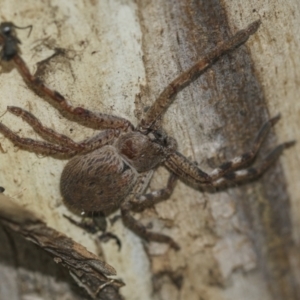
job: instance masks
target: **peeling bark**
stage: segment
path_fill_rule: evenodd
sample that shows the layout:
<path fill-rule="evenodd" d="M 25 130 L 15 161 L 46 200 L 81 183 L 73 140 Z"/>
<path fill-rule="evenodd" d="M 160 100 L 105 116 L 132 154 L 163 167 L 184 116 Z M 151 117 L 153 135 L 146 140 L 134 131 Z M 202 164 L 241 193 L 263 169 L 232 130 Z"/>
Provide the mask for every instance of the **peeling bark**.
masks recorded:
<path fill-rule="evenodd" d="M 63 234 L 49 227 L 38 217 L 18 204 L 12 199 L 4 195 L 0 195 L 1 208 L 0 211 L 0 221 L 3 226 L 21 235 L 26 239 L 37 245 L 44 251 L 50 254 L 55 262 L 67 268 L 79 286 L 83 287 L 90 296 L 94 299 L 113 299 L 118 300 L 122 298 L 118 295 L 118 289 L 124 285 L 123 283 L 106 276 L 116 275 L 115 269 L 108 264 L 98 258 L 98 256 L 88 251 L 82 246 Z"/>

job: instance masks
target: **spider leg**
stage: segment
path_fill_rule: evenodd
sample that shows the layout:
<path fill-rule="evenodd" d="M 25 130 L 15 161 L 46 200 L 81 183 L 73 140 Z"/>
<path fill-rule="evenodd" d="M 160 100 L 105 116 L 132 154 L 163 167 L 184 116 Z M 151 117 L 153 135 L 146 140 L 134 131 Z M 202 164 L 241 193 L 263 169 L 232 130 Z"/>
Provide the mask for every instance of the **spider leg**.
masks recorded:
<path fill-rule="evenodd" d="M 37 141 L 29 138 L 22 138 L 13 132 L 7 127 L 1 123 L 0 124 L 0 132 L 10 140 L 11 140 L 14 145 L 19 147 L 39 154 L 57 156 L 62 155 L 68 157 L 72 157 L 76 155 L 78 151 L 76 151 L 67 147 L 53 144 L 41 141 Z"/>
<path fill-rule="evenodd" d="M 74 149 L 81 149 L 78 144 L 68 137 L 62 134 L 60 134 L 49 128 L 44 126 L 40 121 L 39 119 L 29 112 L 19 107 L 9 106 L 8 105 L 7 110 L 7 111 L 19 117 L 20 117 L 31 126 L 34 130 L 36 132 L 43 138 L 52 142 L 61 144 L 69 148 Z"/>
<path fill-rule="evenodd" d="M 50 128 L 46 127 L 41 123 L 39 119 L 29 112 L 21 108 L 12 106 L 8 106 L 7 109 L 9 112 L 21 118 L 29 124 L 40 136 L 49 141 L 57 144 L 65 146 L 70 149 L 80 152 L 87 152 L 97 149 L 113 140 L 113 139 L 119 135 L 119 130 L 108 129 L 102 132 L 91 138 L 86 139 L 80 142 L 75 142 L 70 138 L 62 134 L 56 132 Z"/>
<path fill-rule="evenodd" d="M 206 183 L 211 182 L 211 177 L 206 173 L 200 169 L 197 165 L 190 161 L 184 156 L 178 152 L 174 152 L 174 153 L 170 155 L 164 163 L 164 164 L 170 172 L 174 173 L 175 174 L 179 177 L 185 179 L 189 182 L 197 185 Z"/>
<path fill-rule="evenodd" d="M 132 211 L 141 211 L 147 208 L 156 204 L 157 203 L 168 199 L 172 193 L 176 185 L 177 181 L 177 177 L 175 174 L 171 173 L 168 180 L 167 185 L 165 188 L 158 190 L 152 192 L 147 194 L 142 195 L 130 201 Z"/>
<path fill-rule="evenodd" d="M 166 167 L 180 177 L 185 179 L 189 182 L 196 185 L 205 186 L 203 185 L 218 187 L 223 186 L 234 183 L 237 183 L 257 178 L 263 174 L 274 162 L 282 153 L 284 149 L 288 148 L 294 145 L 296 141 L 291 141 L 279 145 L 272 151 L 267 156 L 258 167 L 254 168 L 254 167 L 233 172 L 235 168 L 227 168 L 224 172 L 212 171 L 212 176 L 204 172 L 186 158 L 180 154 L 176 153 L 172 154 L 169 158 L 165 163 Z M 219 170 L 220 168 L 215 169 Z M 215 175 L 218 174 L 218 177 Z"/>
<path fill-rule="evenodd" d="M 177 93 L 199 77 L 205 70 L 219 59 L 223 55 L 228 52 L 233 50 L 240 45 L 246 42 L 250 36 L 256 32 L 261 22 L 259 20 L 252 23 L 245 29 L 239 31 L 230 38 L 230 39 L 219 44 L 212 50 L 199 60 L 196 64 L 186 71 L 181 74 L 168 85 L 162 92 L 151 107 L 150 107 L 141 123 L 141 128 L 146 129 L 151 128 L 155 123 L 163 114 L 171 104 L 173 101 L 174 97 Z"/>
<path fill-rule="evenodd" d="M 179 249 L 178 244 L 171 238 L 169 236 L 147 230 L 145 226 L 131 216 L 130 211 L 136 209 L 140 207 L 142 211 L 147 205 L 144 207 L 133 203 L 132 197 L 136 195 L 141 195 L 138 197 L 143 197 L 142 193 L 143 193 L 152 177 L 154 171 L 151 171 L 140 174 L 138 181 L 135 187 L 129 200 L 124 202 L 121 206 L 121 214 L 124 224 L 130 229 L 138 235 L 146 240 L 169 244 L 173 248 L 177 250 Z M 174 188 L 176 181 L 176 175 L 171 175 L 168 182 L 170 189 Z M 146 200 L 146 205 L 150 203 Z M 151 194 L 148 198 L 152 198 Z M 161 194 L 165 194 L 162 191 Z M 150 200 L 151 204 L 153 202 Z"/>
<path fill-rule="evenodd" d="M 222 177 L 214 180 L 209 184 L 215 187 L 221 187 L 225 186 L 232 185 L 232 183 L 238 183 L 247 181 L 255 179 L 261 176 L 278 158 L 286 148 L 288 148 L 294 145 L 296 141 L 291 141 L 279 145 L 265 157 L 261 164 L 256 167 L 251 167 L 249 168 L 228 173 Z"/>
<path fill-rule="evenodd" d="M 141 237 L 148 241 L 154 241 L 156 242 L 169 244 L 170 246 L 176 250 L 180 249 L 179 245 L 170 237 L 169 236 L 147 230 L 145 226 L 138 221 L 133 218 L 130 213 L 131 207 L 130 203 L 128 202 L 121 205 L 121 211 L 122 219 L 125 225 L 126 226 L 131 230 Z"/>
<path fill-rule="evenodd" d="M 98 128 L 111 128 L 118 129 L 126 131 L 130 128 L 133 128 L 133 125 L 127 120 L 123 118 L 106 114 L 100 113 L 95 113 L 91 111 L 81 107 L 75 107 L 69 104 L 65 98 L 58 92 L 49 88 L 40 80 L 35 76 L 31 74 L 26 64 L 19 54 L 14 54 L 13 60 L 17 67 L 20 73 L 28 84 L 49 97 L 56 104 L 58 109 L 62 114 L 66 113 L 76 118 L 77 119 L 94 125 Z"/>
<path fill-rule="evenodd" d="M 109 241 L 110 239 L 114 239 L 116 242 L 118 246 L 118 250 L 120 251 L 122 244 L 120 239 L 114 234 L 106 231 L 107 227 L 107 222 L 105 216 L 101 214 L 95 216 L 93 215 L 92 217 L 84 218 L 80 221 L 79 222 L 68 216 L 64 214 L 63 216 L 74 225 L 82 229 L 91 234 L 94 234 L 100 232 L 98 231 L 102 231 L 101 235 L 97 236 L 99 240 L 105 242 Z"/>
<path fill-rule="evenodd" d="M 255 158 L 262 144 L 269 132 L 272 127 L 277 123 L 280 118 L 280 115 L 278 115 L 265 122 L 259 131 L 254 141 L 254 143 L 250 151 L 236 157 L 229 161 L 224 163 L 209 174 L 204 172 L 194 163 L 190 161 L 180 153 L 176 152 L 170 155 L 164 164 L 168 169 L 182 178 L 186 178 L 190 182 L 196 184 L 205 184 L 210 183 L 217 180 L 222 177 L 226 177 L 228 173 L 229 174 L 235 174 L 233 171 L 240 169 L 251 163 Z M 277 158 L 285 148 L 290 146 L 295 143 L 293 141 L 282 144 L 276 147 L 273 152 L 265 159 L 265 163 L 268 165 L 262 169 L 265 170 L 269 165 L 268 161 L 270 160 L 269 157 L 273 157 L 272 153 L 279 153 L 276 157 Z M 252 171 L 252 168 L 248 169 Z M 241 176 L 239 174 L 238 178 Z M 261 171 L 260 174 L 264 171 Z"/>
<path fill-rule="evenodd" d="M 255 158 L 263 142 L 267 136 L 271 128 L 279 121 L 280 117 L 279 113 L 278 115 L 264 123 L 262 127 L 260 129 L 255 139 L 251 150 L 250 151 L 245 153 L 240 156 L 236 157 L 231 160 L 227 162 L 226 162 L 214 170 L 209 174 L 213 181 L 221 177 L 225 174 L 232 171 L 239 169 L 251 163 Z"/>

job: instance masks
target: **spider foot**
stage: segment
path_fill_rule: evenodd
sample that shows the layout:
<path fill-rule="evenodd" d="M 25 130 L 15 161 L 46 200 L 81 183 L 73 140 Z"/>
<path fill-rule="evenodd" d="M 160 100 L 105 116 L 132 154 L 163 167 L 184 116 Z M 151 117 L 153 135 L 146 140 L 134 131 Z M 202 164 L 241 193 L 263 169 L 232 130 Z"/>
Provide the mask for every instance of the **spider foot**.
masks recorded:
<path fill-rule="evenodd" d="M 222 177 L 211 183 L 215 187 L 221 187 L 231 185 L 234 183 L 238 183 L 256 179 L 263 175 L 266 170 L 278 159 L 284 150 L 291 147 L 295 145 L 296 141 L 292 140 L 293 141 L 286 142 L 279 145 L 270 152 L 263 160 L 258 166 L 250 167 L 246 169 L 243 169 L 232 172 L 227 173 Z"/>
<path fill-rule="evenodd" d="M 170 247 L 177 251 L 180 250 L 180 247 L 170 236 L 159 233 L 149 231 L 143 224 L 132 217 L 130 213 L 130 204 L 127 203 L 121 207 L 121 212 L 123 221 L 125 225 L 126 226 L 135 233 L 139 236 L 147 241 L 152 241 L 160 243 L 165 243 L 170 245 Z"/>
<path fill-rule="evenodd" d="M 99 232 L 100 231 L 103 233 L 98 237 L 100 241 L 104 242 L 108 242 L 111 238 L 115 240 L 117 245 L 118 245 L 118 250 L 120 251 L 122 244 L 120 239 L 114 234 L 106 231 L 107 225 L 106 219 L 104 215 L 99 213 L 95 214 L 94 213 L 92 217 L 86 217 L 84 218 L 80 221 L 79 222 L 66 215 L 62 215 L 67 219 L 73 224 L 89 233 L 94 234 Z"/>
<path fill-rule="evenodd" d="M 122 246 L 121 240 L 114 234 L 110 232 L 106 232 L 102 233 L 99 237 L 99 240 L 105 243 L 112 239 L 115 240 L 116 243 L 118 247 L 119 252 L 120 251 Z"/>
<path fill-rule="evenodd" d="M 94 234 L 100 231 L 105 231 L 106 229 L 106 222 L 105 220 L 102 225 L 100 222 L 101 221 L 95 221 L 95 219 L 93 218 L 82 218 L 82 220 L 81 221 L 77 221 L 70 217 L 66 215 L 62 215 L 67 219 L 73 224 L 89 233 Z"/>

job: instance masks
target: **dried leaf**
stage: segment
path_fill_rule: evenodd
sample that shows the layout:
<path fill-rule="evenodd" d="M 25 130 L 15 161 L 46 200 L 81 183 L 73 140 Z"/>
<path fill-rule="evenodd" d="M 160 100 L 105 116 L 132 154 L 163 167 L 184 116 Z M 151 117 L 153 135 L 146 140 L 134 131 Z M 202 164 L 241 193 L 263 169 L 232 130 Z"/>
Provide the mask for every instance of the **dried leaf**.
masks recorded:
<path fill-rule="evenodd" d="M 31 241 L 52 255 L 56 263 L 60 263 L 69 269 L 70 273 L 77 283 L 87 291 L 92 298 L 97 299 L 117 300 L 122 299 L 117 290 L 125 284 L 118 280 L 109 278 L 106 276 L 116 275 L 116 271 L 113 267 L 101 260 L 94 254 L 90 252 L 84 247 L 65 235 L 49 227 L 38 217 L 33 213 L 16 203 L 13 199 L 0 193 L 0 221 L 3 225 L 20 234 L 27 239 Z"/>

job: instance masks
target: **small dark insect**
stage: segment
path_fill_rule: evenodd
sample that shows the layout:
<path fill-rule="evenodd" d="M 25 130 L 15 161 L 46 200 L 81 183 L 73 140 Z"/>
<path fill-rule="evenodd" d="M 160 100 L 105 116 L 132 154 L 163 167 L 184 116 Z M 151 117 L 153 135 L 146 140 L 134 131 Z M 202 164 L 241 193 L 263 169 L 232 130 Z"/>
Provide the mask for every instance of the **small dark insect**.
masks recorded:
<path fill-rule="evenodd" d="M 0 31 L 2 36 L 5 41 L 2 46 L 1 55 L 1 59 L 5 61 L 8 61 L 12 59 L 19 51 L 18 44 L 21 44 L 21 42 L 17 37 L 15 33 L 15 29 L 25 29 L 30 28 L 30 30 L 28 36 L 29 36 L 32 30 L 32 25 L 31 25 L 24 27 L 19 27 L 15 25 L 11 22 L 4 22 L 0 24 Z"/>
<path fill-rule="evenodd" d="M 1 28 L 2 58 L 13 61 L 28 85 L 52 99 L 61 114 L 74 118 L 78 121 L 104 130 L 95 136 L 84 140 L 78 143 L 66 136 L 58 133 L 46 127 L 33 115 L 22 108 L 10 106 L 6 109 L 15 115 L 20 117 L 48 142 L 34 140 L 20 137 L 0 122 L 0 131 L 16 145 L 31 151 L 47 155 L 70 158 L 61 175 L 60 187 L 64 202 L 70 209 L 78 213 L 87 213 L 100 212 L 107 215 L 120 207 L 122 218 L 126 226 L 146 240 L 167 243 L 175 249 L 179 249 L 178 245 L 171 237 L 158 233 L 152 232 L 131 216 L 130 211 L 140 211 L 168 198 L 175 186 L 178 177 L 191 184 L 198 187 L 210 187 L 217 188 L 244 181 L 258 178 L 280 155 L 284 149 L 294 144 L 294 141 L 281 144 L 268 154 L 261 164 L 257 167 L 245 168 L 256 156 L 271 127 L 279 120 L 279 115 L 271 119 L 264 124 L 258 134 L 250 151 L 223 164 L 208 174 L 199 169 L 197 165 L 189 160 L 177 151 L 177 143 L 175 139 L 167 135 L 160 125 L 164 112 L 168 109 L 177 93 L 198 77 L 223 55 L 246 42 L 249 37 L 256 32 L 261 22 L 256 20 L 245 29 L 239 31 L 228 40 L 221 43 L 205 55 L 193 66 L 188 70 L 181 74 L 166 87 L 145 114 L 139 125 L 135 128 L 128 120 L 116 116 L 93 112 L 81 107 L 74 107 L 59 93 L 46 87 L 38 78 L 31 74 L 26 64 L 18 53 L 17 43 L 20 43 L 12 29 L 16 26 L 11 23 L 2 23 Z M 171 173 L 166 188 L 148 194 L 144 194 L 154 171 L 160 165 L 165 166 Z"/>

